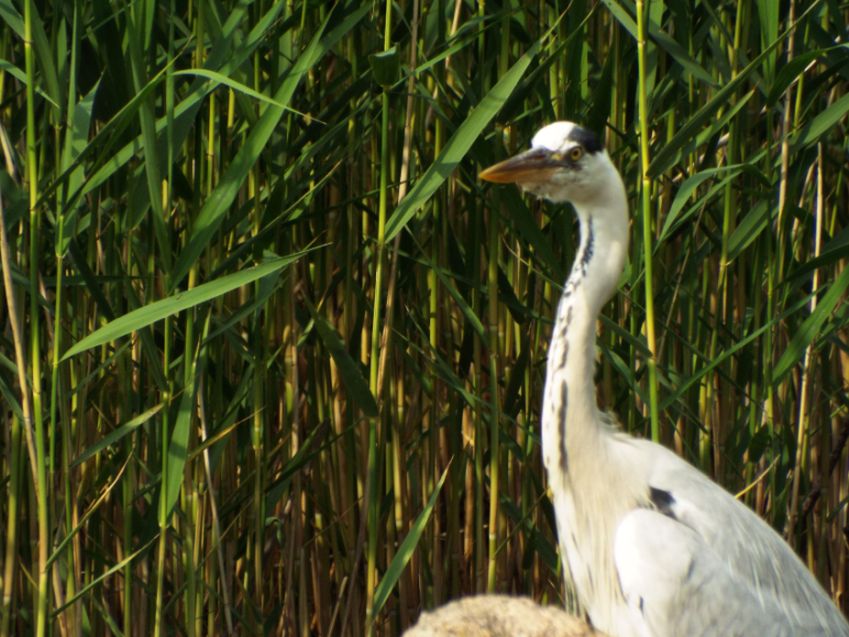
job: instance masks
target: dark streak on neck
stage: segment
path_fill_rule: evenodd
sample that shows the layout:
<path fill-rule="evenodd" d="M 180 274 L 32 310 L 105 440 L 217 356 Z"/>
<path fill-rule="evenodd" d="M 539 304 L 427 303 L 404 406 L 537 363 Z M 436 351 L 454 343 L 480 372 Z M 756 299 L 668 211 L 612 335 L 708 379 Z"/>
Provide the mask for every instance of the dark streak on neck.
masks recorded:
<path fill-rule="evenodd" d="M 565 424 L 566 415 L 568 407 L 568 385 L 564 379 L 561 385 L 561 396 L 560 407 L 558 417 L 560 423 Z M 566 445 L 566 436 L 561 434 L 560 441 L 560 452 L 559 465 L 563 476 L 568 475 L 568 455 Z"/>
<path fill-rule="evenodd" d="M 567 310 L 566 315 L 560 330 L 558 331 L 557 338 L 561 339 L 563 343 L 563 349 L 560 364 L 560 368 L 566 368 L 569 346 L 567 337 L 569 325 L 570 325 L 572 316 L 572 306 L 570 305 Z"/>
<path fill-rule="evenodd" d="M 588 217 L 586 228 L 586 237 L 582 242 L 583 248 L 573 268 L 572 274 L 567 281 L 562 294 L 561 302 L 568 302 L 567 300 L 577 288 L 586 276 L 589 264 L 593 256 L 595 240 L 592 217 Z M 560 367 L 565 368 L 567 364 L 569 348 L 568 337 L 568 330 L 572 317 L 572 305 L 570 302 L 554 336 L 554 337 L 563 343 Z M 568 410 L 568 383 L 563 379 L 560 389 L 560 403 L 558 407 L 557 420 L 565 432 L 566 421 Z M 565 434 L 560 436 L 560 450 L 559 466 L 564 476 L 568 474 L 568 457 Z"/>
<path fill-rule="evenodd" d="M 581 253 L 580 265 L 582 276 L 586 276 L 588 266 L 593 256 L 594 250 L 594 241 L 595 241 L 593 225 L 593 218 L 589 217 L 587 221 L 587 236 L 582 254 Z"/>

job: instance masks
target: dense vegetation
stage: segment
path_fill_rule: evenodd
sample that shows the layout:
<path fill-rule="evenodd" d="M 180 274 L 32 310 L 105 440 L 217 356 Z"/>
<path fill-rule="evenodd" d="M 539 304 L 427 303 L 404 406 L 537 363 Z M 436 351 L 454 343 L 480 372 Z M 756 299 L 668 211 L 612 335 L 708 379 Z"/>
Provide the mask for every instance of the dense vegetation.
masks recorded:
<path fill-rule="evenodd" d="M 565 603 L 539 448 L 539 414 L 550 317 L 575 246 L 571 212 L 476 180 L 478 169 L 524 147 L 541 124 L 568 117 L 600 132 L 634 202 L 631 255 L 618 295 L 605 310 L 599 350 L 599 398 L 631 432 L 661 440 L 735 492 L 786 536 L 846 610 L 849 395 L 849 258 L 848 9 L 840 0 L 651 0 L 355 2 L 243 0 L 0 0 L 0 90 L 3 300 L 0 311 L 0 391 L 2 395 L 2 635 L 396 634 L 425 608 L 474 591 L 524 592 L 549 603 Z"/>

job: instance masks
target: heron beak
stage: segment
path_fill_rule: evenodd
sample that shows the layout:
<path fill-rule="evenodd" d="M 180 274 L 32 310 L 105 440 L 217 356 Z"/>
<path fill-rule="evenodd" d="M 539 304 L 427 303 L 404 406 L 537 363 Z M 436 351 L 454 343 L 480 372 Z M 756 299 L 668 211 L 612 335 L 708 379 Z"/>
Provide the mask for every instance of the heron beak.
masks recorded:
<path fill-rule="evenodd" d="M 563 165 L 562 159 L 553 152 L 543 148 L 535 148 L 522 153 L 484 169 L 479 175 L 480 179 L 496 183 L 511 183 L 524 184 L 548 180 L 553 172 Z"/>

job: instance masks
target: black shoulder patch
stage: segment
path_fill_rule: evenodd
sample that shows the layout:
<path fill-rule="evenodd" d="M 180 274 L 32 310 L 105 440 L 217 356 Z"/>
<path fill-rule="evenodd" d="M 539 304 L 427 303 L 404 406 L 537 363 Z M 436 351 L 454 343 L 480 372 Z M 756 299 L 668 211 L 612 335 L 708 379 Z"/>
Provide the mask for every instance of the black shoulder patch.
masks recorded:
<path fill-rule="evenodd" d="M 588 153 L 595 153 L 601 151 L 603 147 L 598 137 L 593 131 L 576 125 L 572 129 L 569 134 L 569 140 L 579 143 Z"/>
<path fill-rule="evenodd" d="M 672 508 L 675 503 L 675 499 L 672 494 L 668 491 L 653 487 L 649 487 L 649 498 L 658 511 L 667 516 L 675 519 L 675 515 Z"/>

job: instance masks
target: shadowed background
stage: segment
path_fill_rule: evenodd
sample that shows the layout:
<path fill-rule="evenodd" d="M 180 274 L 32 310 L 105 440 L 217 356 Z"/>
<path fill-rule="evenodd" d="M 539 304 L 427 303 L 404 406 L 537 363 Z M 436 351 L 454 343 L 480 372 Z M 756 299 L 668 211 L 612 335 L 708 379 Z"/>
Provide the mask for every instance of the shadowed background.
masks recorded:
<path fill-rule="evenodd" d="M 847 123 L 849 66 L 846 7 L 835 1 L 602 2 L 359 2 L 0 0 L 0 119 L 5 167 L 2 173 L 4 302 L 0 308 L 0 352 L 3 600 L 0 634 L 397 634 L 425 609 L 474 591 L 513 592 L 573 608 L 563 588 L 539 448 L 539 417 L 550 320 L 578 235 L 568 206 L 541 205 L 510 187 L 483 186 L 477 170 L 527 146 L 535 129 L 564 117 L 598 131 L 623 175 L 632 205 L 631 251 L 619 293 L 605 309 L 598 360 L 599 399 L 632 432 L 664 442 L 742 498 L 786 537 L 846 611 L 849 400 Z M 637 81 L 637 9 L 647 30 L 647 80 Z M 650 117 L 636 118 L 642 96 Z"/>

